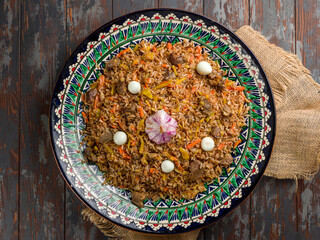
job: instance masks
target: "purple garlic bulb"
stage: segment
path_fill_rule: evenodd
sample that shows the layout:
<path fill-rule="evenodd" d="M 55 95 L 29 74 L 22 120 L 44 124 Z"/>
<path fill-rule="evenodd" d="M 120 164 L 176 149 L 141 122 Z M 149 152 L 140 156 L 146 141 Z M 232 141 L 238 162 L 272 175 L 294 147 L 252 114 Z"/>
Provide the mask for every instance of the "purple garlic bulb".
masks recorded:
<path fill-rule="evenodd" d="M 145 131 L 148 135 L 149 139 L 156 143 L 157 144 L 168 143 L 171 139 L 172 137 L 176 135 L 177 121 L 174 119 L 163 110 L 159 110 L 153 115 L 147 118 Z"/>

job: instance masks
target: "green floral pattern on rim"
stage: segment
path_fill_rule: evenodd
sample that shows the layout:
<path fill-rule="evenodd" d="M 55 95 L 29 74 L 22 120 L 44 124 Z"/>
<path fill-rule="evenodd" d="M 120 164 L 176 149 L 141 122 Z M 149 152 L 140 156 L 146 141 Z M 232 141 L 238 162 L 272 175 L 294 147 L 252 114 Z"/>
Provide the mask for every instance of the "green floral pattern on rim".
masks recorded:
<path fill-rule="evenodd" d="M 259 68 L 253 63 L 251 57 L 242 50 L 242 46 L 226 33 L 221 33 L 216 25 L 208 26 L 201 20 L 192 21 L 188 15 L 179 18 L 172 14 L 163 16 L 155 12 L 151 17 L 141 15 L 135 20 L 128 19 L 121 25 L 114 24 L 108 32 L 100 32 L 97 40 L 88 42 L 85 49 L 77 54 L 75 63 L 68 66 L 68 76 L 63 79 L 63 86 L 57 94 L 58 103 L 54 109 L 53 137 L 60 154 L 57 160 L 65 171 L 66 176 L 72 184 L 74 189 L 93 205 L 96 210 L 107 218 L 143 231 L 156 232 L 161 229 L 168 231 L 181 228 L 188 228 L 194 223 L 203 224 L 208 217 L 219 217 L 225 209 L 230 208 L 233 200 L 242 198 L 242 190 L 251 186 L 251 177 L 260 172 L 259 164 L 267 159 L 263 151 L 269 144 L 268 133 L 272 130 L 267 121 L 273 113 L 270 109 L 270 97 L 265 91 L 266 83 L 259 72 Z M 228 72 L 228 78 L 245 87 L 244 93 L 249 100 L 250 111 L 246 122 L 246 126 L 242 131 L 240 137 L 242 141 L 234 151 L 234 163 L 227 169 L 223 169 L 221 176 L 209 184 L 205 184 L 207 191 L 200 193 L 192 200 L 181 199 L 179 202 L 167 199 L 158 201 L 146 200 L 143 208 L 139 208 L 130 202 L 130 192 L 108 185 L 103 185 L 102 172 L 94 165 L 89 165 L 83 162 L 82 150 L 80 144 L 82 137 L 79 130 L 85 127 L 81 114 L 82 108 L 81 96 L 97 78 L 103 62 L 110 59 L 122 50 L 143 40 L 154 42 L 170 42 L 174 43 L 187 39 L 193 42 L 195 46 L 202 45 L 212 58 L 219 62 L 222 68 Z"/>

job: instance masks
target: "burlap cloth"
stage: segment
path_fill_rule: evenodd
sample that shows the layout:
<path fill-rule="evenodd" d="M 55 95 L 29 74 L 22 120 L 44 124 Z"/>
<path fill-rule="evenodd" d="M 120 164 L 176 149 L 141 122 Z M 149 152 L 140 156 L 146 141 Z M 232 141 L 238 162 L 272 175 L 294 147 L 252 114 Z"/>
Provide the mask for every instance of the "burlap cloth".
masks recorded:
<path fill-rule="evenodd" d="M 320 85 L 315 82 L 310 75 L 310 71 L 305 68 L 297 57 L 270 43 L 258 32 L 254 31 L 250 26 L 244 26 L 235 32 L 255 55 L 264 69 L 272 88 L 276 107 L 277 128 L 276 138 L 271 159 L 265 172 L 266 176 L 284 179 L 310 179 L 319 171 L 320 155 Z M 88 219 L 92 222 L 106 235 L 114 239 L 139 240 L 158 240 L 162 239 L 171 240 L 194 240 L 198 237 L 199 230 L 188 233 L 171 236 L 155 236 L 142 234 L 119 227 L 102 218 L 89 209 L 85 209 L 82 213 L 84 217 Z"/>

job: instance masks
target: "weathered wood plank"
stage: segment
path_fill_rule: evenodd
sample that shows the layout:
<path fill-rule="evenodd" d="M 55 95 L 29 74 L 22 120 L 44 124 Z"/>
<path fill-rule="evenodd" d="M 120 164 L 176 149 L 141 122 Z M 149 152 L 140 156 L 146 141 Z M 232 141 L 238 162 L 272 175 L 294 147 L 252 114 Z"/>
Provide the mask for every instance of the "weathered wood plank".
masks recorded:
<path fill-rule="evenodd" d="M 313 0 L 307 1 L 297 0 L 296 7 L 296 51 L 298 56 L 302 61 L 305 66 L 310 70 L 313 77 L 316 82 L 320 83 L 320 63 L 319 59 L 320 53 L 320 48 L 319 44 L 320 40 L 320 0 Z"/>
<path fill-rule="evenodd" d="M 203 14 L 203 8 L 204 0 L 178 0 L 174 1 L 168 0 L 159 0 L 159 7 L 175 8 L 184 10 L 191 11 L 196 13 Z"/>
<path fill-rule="evenodd" d="M 320 63 L 319 59 L 320 55 L 320 48 L 319 44 L 320 40 L 320 0 L 313 0 L 307 1 L 297 0 L 296 5 L 296 51 L 298 56 L 306 67 L 310 70 L 314 80 L 320 83 Z M 320 176 L 319 173 L 310 181 L 299 181 L 299 185 L 297 203 L 297 223 L 298 231 L 302 233 L 304 238 L 309 239 L 320 239 L 320 200 L 319 196 L 320 192 Z"/>
<path fill-rule="evenodd" d="M 133 11 L 151 8 L 154 8 L 158 6 L 158 0 L 137 1 L 127 0 L 119 0 L 117 1 L 113 1 L 113 18 L 116 18 L 127 13 L 133 12 Z"/>
<path fill-rule="evenodd" d="M 294 7 L 295 3 L 291 0 L 278 1 L 270 0 L 265 1 L 263 0 L 251 0 L 250 9 L 250 17 L 251 15 L 250 24 L 256 30 L 262 32 L 265 37 L 271 42 L 278 46 L 283 48 L 287 51 L 295 52 L 295 11 Z"/>
<path fill-rule="evenodd" d="M 20 118 L 19 113 L 20 103 L 19 48 L 19 5 L 17 1 L 12 1 L 6 0 L 1 2 L 0 7 L 0 60 L 0 239 L 18 239 L 18 224 L 19 216 L 18 207 L 19 201 L 18 197 L 19 185 L 19 122 Z"/>
<path fill-rule="evenodd" d="M 67 58 L 71 54 L 80 43 L 92 32 L 112 19 L 112 1 L 102 1 L 96 0 L 94 3 L 85 1 L 67 0 L 67 7 Z M 81 213 L 85 206 L 71 190 L 66 186 L 65 213 L 65 239 L 71 240 L 73 239 L 77 240 L 92 239 L 103 239 L 104 237 L 103 233 L 94 225 L 87 221 L 83 220 Z"/>
<path fill-rule="evenodd" d="M 65 14 L 66 16 L 65 1 L 21 1 L 21 107 L 20 114 L 21 118 L 20 125 L 20 149 L 21 153 L 20 164 L 21 168 L 20 181 L 20 239 L 64 239 L 64 183 L 54 160 L 49 140 L 49 109 L 53 85 L 65 58 Z"/>
<path fill-rule="evenodd" d="M 279 180 L 272 178 L 264 177 L 252 196 L 251 209 L 251 219 L 252 223 L 251 234 L 252 239 L 279 239 L 283 237 L 288 237 L 293 240 L 298 236 L 295 225 L 296 225 L 295 185 L 294 181 L 286 180 Z M 252 0 L 250 7 L 251 25 L 254 29 L 260 31 L 271 42 L 283 48 L 287 51 L 295 52 L 295 18 L 294 1 L 272 1 Z"/>
<path fill-rule="evenodd" d="M 204 5 L 204 14 L 209 17 L 225 26 L 231 30 L 236 30 L 241 26 L 249 23 L 249 0 L 239 0 L 241 1 L 235 0 L 230 1 L 228 0 L 223 0 L 215 1 L 205 0 Z"/>

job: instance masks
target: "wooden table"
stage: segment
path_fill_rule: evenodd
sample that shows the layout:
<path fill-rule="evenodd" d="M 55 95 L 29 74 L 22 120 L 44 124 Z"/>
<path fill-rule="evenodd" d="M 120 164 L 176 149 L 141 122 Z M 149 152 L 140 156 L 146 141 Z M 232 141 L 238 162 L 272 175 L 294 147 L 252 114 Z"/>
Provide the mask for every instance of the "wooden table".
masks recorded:
<path fill-rule="evenodd" d="M 228 28 L 235 29 L 245 24 L 249 24 L 255 29 L 260 31 L 272 42 L 297 55 L 311 72 L 315 80 L 320 84 L 320 0 L 227 0 L 180 0 L 176 1 L 162 0 L 135 1 L 117 0 L 110 1 L 94 0 L 90 1 L 64 0 L 29 1 L 25 0 L 1 0 L 0 5 L 0 177 L 0 239 L 106 239 L 95 226 L 82 219 L 81 212 L 84 206 L 65 184 L 54 160 L 49 140 L 49 128 L 48 124 L 50 100 L 56 78 L 70 54 L 85 37 L 97 28 L 112 19 L 128 12 L 144 8 L 169 7 L 184 9 L 203 14 L 223 24 Z M 311 181 L 299 180 L 298 190 L 293 180 L 280 180 L 264 177 L 254 192 L 239 208 L 219 222 L 201 231 L 200 239 L 320 239 L 320 173 Z"/>

